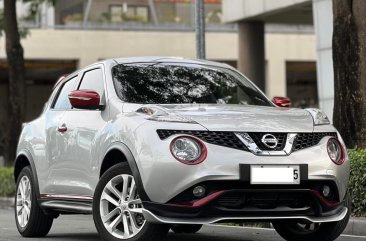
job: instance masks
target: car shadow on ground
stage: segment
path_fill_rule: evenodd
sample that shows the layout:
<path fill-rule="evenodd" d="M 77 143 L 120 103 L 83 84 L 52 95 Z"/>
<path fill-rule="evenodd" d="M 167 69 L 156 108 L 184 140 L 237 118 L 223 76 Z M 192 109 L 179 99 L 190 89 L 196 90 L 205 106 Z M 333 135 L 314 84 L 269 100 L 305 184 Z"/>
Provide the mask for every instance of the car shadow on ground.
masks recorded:
<path fill-rule="evenodd" d="M 193 234 L 175 234 L 170 232 L 164 240 L 165 241 L 188 241 L 186 240 L 193 241 L 224 241 L 222 240 L 229 241 L 254 241 L 250 239 L 248 239 L 244 238 L 246 237 L 236 238 L 232 237 L 228 237 L 224 235 L 210 234 L 203 234 L 199 233 Z"/>
<path fill-rule="evenodd" d="M 47 239 L 54 240 L 65 240 L 63 241 L 71 240 L 90 241 L 101 241 L 101 240 L 98 235 L 99 234 L 93 233 L 54 233 L 46 236 Z"/>
<path fill-rule="evenodd" d="M 164 240 L 165 241 L 188 241 L 186 240 L 195 241 L 223 241 L 221 240 L 230 241 L 254 241 L 250 239 L 245 239 L 245 237 L 239 238 L 233 238 L 227 237 L 223 235 L 211 234 L 199 234 L 201 233 L 193 234 L 175 234 L 171 232 L 170 231 Z M 47 239 L 54 240 L 62 240 L 67 241 L 68 239 L 72 240 L 87 241 L 102 241 L 96 233 L 71 233 L 67 234 L 63 233 L 53 233 L 55 234 L 51 234 L 47 235 Z"/>

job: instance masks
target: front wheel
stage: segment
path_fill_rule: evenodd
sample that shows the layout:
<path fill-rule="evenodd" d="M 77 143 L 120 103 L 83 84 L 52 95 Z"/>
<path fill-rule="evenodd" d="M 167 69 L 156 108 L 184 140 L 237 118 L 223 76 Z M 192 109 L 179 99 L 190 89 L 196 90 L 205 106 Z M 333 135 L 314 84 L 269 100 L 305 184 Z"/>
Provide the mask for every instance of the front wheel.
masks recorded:
<path fill-rule="evenodd" d="M 332 241 L 338 238 L 342 233 L 346 227 L 348 223 L 350 217 L 351 209 L 351 199 L 348 193 L 345 198 L 344 205 L 348 208 L 348 212 L 346 216 L 343 220 L 337 222 L 323 223 L 298 222 L 292 221 L 283 221 L 273 222 L 273 226 L 277 233 L 287 241 L 294 241 L 292 240 L 301 241 Z"/>
<path fill-rule="evenodd" d="M 45 214 L 38 205 L 37 200 L 35 189 L 35 184 L 33 175 L 31 170 L 29 166 L 24 168 L 23 168 L 19 175 L 17 182 L 16 188 L 15 207 L 15 219 L 17 228 L 20 234 L 25 237 L 42 237 L 48 234 L 51 228 L 53 221 L 53 217 Z"/>
<path fill-rule="evenodd" d="M 139 197 L 137 187 L 131 171 L 127 163 L 120 163 L 112 167 L 105 172 L 101 178 L 96 188 L 93 203 L 93 216 L 95 225 L 101 238 L 106 241 L 119 241 L 124 240 L 135 241 L 139 240 L 154 241 L 160 240 L 165 236 L 169 229 L 168 225 L 153 224 L 146 221 L 142 213 L 142 203 Z"/>

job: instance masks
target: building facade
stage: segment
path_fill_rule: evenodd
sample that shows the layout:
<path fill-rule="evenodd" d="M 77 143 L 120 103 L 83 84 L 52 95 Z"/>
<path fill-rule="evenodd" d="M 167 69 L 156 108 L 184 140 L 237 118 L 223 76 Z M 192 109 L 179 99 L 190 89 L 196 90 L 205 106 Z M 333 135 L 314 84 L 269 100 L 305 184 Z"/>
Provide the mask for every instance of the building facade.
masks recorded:
<path fill-rule="evenodd" d="M 103 59 L 116 57 L 139 56 L 181 56 L 189 58 L 195 58 L 194 7 L 194 2 L 186 0 L 64 0 L 59 2 L 54 6 L 44 4 L 40 6 L 39 15 L 26 18 L 29 8 L 29 4 L 17 3 L 20 25 L 29 29 L 30 34 L 21 41 L 25 51 L 26 69 L 26 122 L 38 116 L 58 77 Z M 267 24 L 264 28 L 264 43 L 265 47 L 264 66 L 265 91 L 269 97 L 278 96 L 288 96 L 292 98 L 296 106 L 318 106 L 318 100 L 316 78 L 316 42 L 312 26 Z M 206 37 L 206 55 L 209 60 L 224 62 L 237 67 L 240 54 L 239 28 L 237 23 L 225 23 L 225 4 L 232 1 L 235 7 L 235 1 L 205 0 L 205 9 L 207 30 Z M 6 118 L 8 66 L 6 61 L 5 44 L 5 39 L 3 36 L 0 40 L 0 130 L 5 126 Z M 0 132 L 0 157 L 1 153 L 1 130 Z M 224 4 L 224 13 L 221 9 Z"/>
<path fill-rule="evenodd" d="M 265 34 L 262 26 L 270 24 L 301 26 L 314 26 L 316 35 L 315 35 L 317 58 L 317 83 L 309 88 L 309 82 L 307 83 L 300 81 L 292 87 L 298 88 L 295 92 L 304 97 L 307 96 L 311 99 L 316 100 L 322 110 L 323 109 L 331 120 L 333 115 L 334 83 L 332 55 L 332 35 L 333 29 L 332 0 L 228 0 L 223 0 L 223 21 L 230 23 L 237 23 L 239 26 L 239 44 L 242 49 L 253 48 L 259 53 L 266 51 L 271 51 L 263 43 L 263 39 Z M 248 60 L 251 57 L 241 53 L 239 56 L 239 69 L 254 69 L 252 78 L 264 82 L 261 75 L 256 75 L 256 73 L 266 72 L 262 64 L 251 65 Z M 268 77 L 263 84 L 268 92 L 274 88 L 270 85 L 275 85 L 279 82 L 272 82 Z M 310 50 L 298 40 L 296 49 Z M 287 85 L 287 95 L 291 98 L 291 85 Z M 256 59 L 256 63 L 261 63 L 266 60 L 261 56 L 261 58 Z M 312 106 L 311 102 L 307 102 L 304 106 Z M 252 36 L 250 42 L 247 37 L 240 36 Z M 287 76 L 291 76 L 291 73 L 287 72 Z M 304 73 L 305 80 L 307 74 Z"/>

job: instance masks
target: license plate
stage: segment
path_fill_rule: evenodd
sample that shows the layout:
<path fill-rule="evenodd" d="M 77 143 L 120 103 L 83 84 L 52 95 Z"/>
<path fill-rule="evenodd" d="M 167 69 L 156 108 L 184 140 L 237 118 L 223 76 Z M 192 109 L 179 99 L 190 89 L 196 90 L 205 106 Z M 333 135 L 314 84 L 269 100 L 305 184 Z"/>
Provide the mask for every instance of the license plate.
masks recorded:
<path fill-rule="evenodd" d="M 300 167 L 297 165 L 250 165 L 250 183 L 253 184 L 300 184 Z"/>

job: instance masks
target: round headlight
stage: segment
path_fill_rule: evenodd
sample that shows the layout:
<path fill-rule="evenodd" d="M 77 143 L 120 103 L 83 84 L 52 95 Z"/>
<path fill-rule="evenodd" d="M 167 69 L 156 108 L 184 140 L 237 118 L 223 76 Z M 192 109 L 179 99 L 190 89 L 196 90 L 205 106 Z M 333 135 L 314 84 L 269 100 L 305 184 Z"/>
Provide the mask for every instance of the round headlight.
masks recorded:
<path fill-rule="evenodd" d="M 179 161 L 189 165 L 194 165 L 202 162 L 206 157 L 206 148 L 204 144 L 199 140 L 195 138 L 188 136 L 181 136 L 176 138 L 175 138 L 171 143 L 170 147 L 172 155 Z"/>
<path fill-rule="evenodd" d="M 342 147 L 340 143 L 337 139 L 333 138 L 331 138 L 328 140 L 327 147 L 328 154 L 330 158 L 335 164 L 339 165 L 343 164 L 345 160 L 344 156 L 344 152 Z"/>

